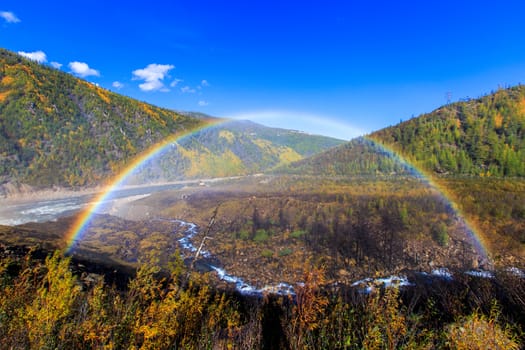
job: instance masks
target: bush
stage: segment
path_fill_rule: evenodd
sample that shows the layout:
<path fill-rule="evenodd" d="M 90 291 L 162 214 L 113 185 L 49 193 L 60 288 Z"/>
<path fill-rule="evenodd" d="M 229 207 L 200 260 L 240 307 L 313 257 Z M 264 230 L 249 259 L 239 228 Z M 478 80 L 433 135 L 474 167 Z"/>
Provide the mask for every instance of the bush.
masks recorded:
<path fill-rule="evenodd" d="M 441 246 L 444 247 L 448 246 L 449 238 L 448 232 L 447 231 L 447 227 L 444 223 L 440 223 L 440 224 L 434 227 L 432 231 L 433 237 L 436 242 Z"/>
<path fill-rule="evenodd" d="M 262 243 L 267 241 L 269 238 L 268 232 L 267 231 L 263 229 L 260 229 L 256 231 L 256 233 L 254 237 L 254 241 L 258 243 Z"/>
<path fill-rule="evenodd" d="M 303 236 L 306 232 L 303 230 L 295 230 L 297 231 L 294 231 L 289 235 L 294 238 L 299 238 Z"/>
<path fill-rule="evenodd" d="M 290 248 L 284 248 L 279 251 L 279 257 L 283 257 L 291 254 L 294 251 Z"/>
<path fill-rule="evenodd" d="M 503 349 L 510 350 L 519 349 L 520 345 L 509 326 L 503 328 L 496 322 L 499 314 L 498 309 L 494 307 L 488 318 L 476 312 L 469 316 L 461 318 L 456 322 L 447 327 L 446 336 L 446 344 L 452 349 L 470 349 Z"/>
<path fill-rule="evenodd" d="M 273 251 L 268 249 L 264 249 L 261 253 L 261 256 L 266 258 L 270 258 L 273 257 Z"/>
<path fill-rule="evenodd" d="M 243 240 L 248 240 L 250 238 L 250 234 L 247 230 L 243 230 L 239 232 L 239 238 Z"/>

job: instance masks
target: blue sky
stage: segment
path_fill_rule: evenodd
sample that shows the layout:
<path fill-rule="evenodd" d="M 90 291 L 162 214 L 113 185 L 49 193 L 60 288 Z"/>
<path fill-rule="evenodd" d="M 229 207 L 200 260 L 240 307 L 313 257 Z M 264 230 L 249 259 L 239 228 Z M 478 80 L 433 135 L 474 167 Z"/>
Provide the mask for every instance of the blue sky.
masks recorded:
<path fill-rule="evenodd" d="M 0 5 L 0 46 L 76 75 L 110 90 L 171 109 L 203 112 L 214 116 L 246 118 L 266 124 L 330 135 L 346 139 L 391 125 L 432 110 L 447 102 L 447 92 L 453 102 L 468 97 L 477 97 L 502 87 L 525 82 L 525 1 L 334 1 L 330 0 L 318 1 L 205 1 L 201 0 L 173 1 L 39 1 L 1 0 Z"/>

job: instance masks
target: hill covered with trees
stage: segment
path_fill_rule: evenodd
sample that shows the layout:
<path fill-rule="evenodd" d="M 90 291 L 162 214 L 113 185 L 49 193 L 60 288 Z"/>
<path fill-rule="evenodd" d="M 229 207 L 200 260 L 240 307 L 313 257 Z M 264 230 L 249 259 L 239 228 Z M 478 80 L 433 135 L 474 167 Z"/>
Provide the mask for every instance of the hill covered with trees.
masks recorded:
<path fill-rule="evenodd" d="M 127 161 L 149 146 L 177 131 L 188 130 L 201 125 L 203 121 L 188 117 L 116 94 L 57 70 L 46 67 L 5 50 L 0 51 L 0 182 L 17 181 L 43 187 L 55 185 L 70 186 L 79 186 L 96 184 L 124 166 Z"/>
<path fill-rule="evenodd" d="M 421 168 L 439 174 L 453 174 L 491 176 L 525 176 L 525 86 L 519 86 L 501 90 L 480 98 L 459 102 L 444 106 L 432 112 L 371 134 L 370 138 L 396 151 Z"/>
<path fill-rule="evenodd" d="M 438 175 L 498 176 L 515 177 L 525 176 L 525 86 L 502 89 L 480 98 L 463 101 L 444 106 L 432 112 L 375 132 L 344 145 L 307 159 L 296 162 L 287 167 L 285 172 L 336 175 L 359 175 L 407 173 L 407 165 L 402 159 L 419 169 Z"/>
<path fill-rule="evenodd" d="M 305 159 L 282 166 L 277 171 L 282 173 L 297 174 L 339 176 L 361 176 L 397 174 L 408 174 L 411 172 L 409 166 L 390 151 L 386 149 L 378 143 L 364 137 L 358 137 L 343 145 L 328 150 L 324 152 Z"/>
<path fill-rule="evenodd" d="M 178 180 L 188 178 L 202 178 L 225 177 L 235 175 L 245 175 L 264 172 L 285 165 L 342 144 L 344 141 L 323 136 L 304 134 L 297 131 L 266 127 L 262 125 L 248 121 L 239 120 L 230 120 L 206 128 L 188 137 L 181 138 L 161 155 L 148 162 L 131 177 L 129 181 L 145 182 Z"/>
<path fill-rule="evenodd" d="M 41 188 L 56 186 L 69 187 L 79 187 L 99 184 L 118 173 L 136 156 L 153 145 L 175 134 L 183 135 L 219 120 L 205 115 L 177 112 L 161 108 L 114 93 L 60 71 L 34 62 L 6 50 L 0 49 L 0 185 L 8 183 L 27 184 Z M 155 166 L 161 171 L 148 179 L 167 180 L 176 178 L 229 176 L 253 173 L 318 152 L 341 143 L 343 141 L 317 136 L 307 135 L 278 129 L 266 128 L 256 124 L 240 122 L 224 124 L 221 128 L 212 128 L 180 142 L 175 149 Z"/>

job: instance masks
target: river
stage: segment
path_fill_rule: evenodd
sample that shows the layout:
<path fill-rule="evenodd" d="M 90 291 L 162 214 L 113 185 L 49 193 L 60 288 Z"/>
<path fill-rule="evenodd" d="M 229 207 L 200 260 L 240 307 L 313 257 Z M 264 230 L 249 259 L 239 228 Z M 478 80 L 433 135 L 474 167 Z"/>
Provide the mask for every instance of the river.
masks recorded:
<path fill-rule="evenodd" d="M 4 199 L 0 209 L 0 225 L 14 226 L 30 222 L 45 222 L 54 221 L 61 217 L 69 216 L 93 204 L 94 201 L 98 200 L 99 194 L 92 194 L 79 193 L 78 195 L 70 193 L 62 198 L 44 199 L 8 200 Z M 113 205 L 119 201 L 132 200 L 145 197 L 156 192 L 181 188 L 183 185 L 179 183 L 144 186 L 135 186 L 114 190 L 97 208 L 96 212 L 100 214 L 105 214 L 110 212 Z"/>

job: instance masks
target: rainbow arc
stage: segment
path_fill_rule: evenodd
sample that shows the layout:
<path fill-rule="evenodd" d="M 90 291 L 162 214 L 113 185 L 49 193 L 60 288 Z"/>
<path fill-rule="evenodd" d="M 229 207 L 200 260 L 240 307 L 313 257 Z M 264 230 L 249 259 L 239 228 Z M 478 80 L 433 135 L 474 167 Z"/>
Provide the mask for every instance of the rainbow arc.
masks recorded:
<path fill-rule="evenodd" d="M 122 171 L 111 180 L 106 188 L 95 199 L 89 207 L 84 210 L 71 227 L 66 236 L 67 242 L 67 252 L 74 250 L 76 243 L 80 241 L 85 233 L 93 216 L 102 205 L 110 199 L 115 191 L 123 187 L 130 175 L 160 154 L 170 146 L 207 129 L 218 126 L 231 120 L 222 119 L 215 122 L 210 122 L 192 130 L 181 134 L 175 134 L 156 144 L 138 156 Z M 468 232 L 477 251 L 483 258 L 488 259 L 489 256 L 486 243 L 476 226 L 467 220 L 454 199 L 454 195 L 445 187 L 434 180 L 431 174 L 417 167 L 391 148 L 370 138 L 367 138 L 391 156 L 401 162 L 430 187 L 436 190 L 455 212 L 463 221 Z"/>

